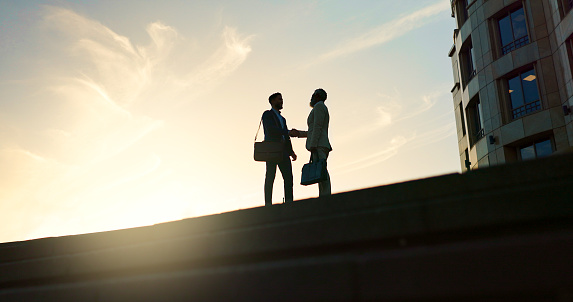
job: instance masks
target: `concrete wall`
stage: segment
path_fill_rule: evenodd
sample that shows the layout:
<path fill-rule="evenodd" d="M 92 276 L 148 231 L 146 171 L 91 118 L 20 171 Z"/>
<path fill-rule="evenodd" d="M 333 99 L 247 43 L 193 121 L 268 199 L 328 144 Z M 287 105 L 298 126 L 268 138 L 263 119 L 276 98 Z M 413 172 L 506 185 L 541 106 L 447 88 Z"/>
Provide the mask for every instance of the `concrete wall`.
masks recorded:
<path fill-rule="evenodd" d="M 573 197 L 573 156 L 567 155 L 477 170 L 461 175 L 455 174 L 338 194 L 322 199 L 310 199 L 288 204 L 257 208 L 127 230 L 0 244 L 0 301 L 339 301 L 573 301 Z"/>

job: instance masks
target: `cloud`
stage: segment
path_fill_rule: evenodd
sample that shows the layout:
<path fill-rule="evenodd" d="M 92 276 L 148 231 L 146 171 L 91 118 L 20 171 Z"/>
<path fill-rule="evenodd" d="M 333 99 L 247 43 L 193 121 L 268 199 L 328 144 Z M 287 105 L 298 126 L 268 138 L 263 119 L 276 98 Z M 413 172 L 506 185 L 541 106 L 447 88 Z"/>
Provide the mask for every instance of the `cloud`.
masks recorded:
<path fill-rule="evenodd" d="M 406 135 L 402 134 L 394 136 L 382 150 L 371 154 L 354 161 L 342 164 L 334 167 L 333 170 L 336 174 L 344 174 L 377 165 L 397 155 L 400 151 L 417 149 L 440 142 L 455 134 L 455 123 L 451 122 L 446 122 L 448 123 L 437 126 L 432 125 L 431 127 L 421 128 L 420 131 L 413 132 Z M 451 111 L 436 118 L 443 120 L 447 115 L 451 115 Z"/>
<path fill-rule="evenodd" d="M 451 136 L 456 135 L 456 128 L 455 123 L 453 120 L 445 122 L 447 117 L 453 117 L 453 112 L 447 112 L 447 113 L 437 116 L 435 120 L 428 123 L 427 127 L 423 128 L 425 131 L 419 135 L 419 137 L 409 145 L 409 149 L 414 149 L 424 147 L 428 145 L 434 144 L 444 140 Z M 438 125 L 434 125 L 437 121 Z"/>
<path fill-rule="evenodd" d="M 84 58 L 88 57 L 90 68 L 85 64 L 80 79 L 87 85 L 98 91 L 104 91 L 107 100 L 123 107 L 129 106 L 136 102 L 149 102 L 143 94 L 151 86 L 160 87 L 171 95 L 176 95 L 182 91 L 191 89 L 191 95 L 199 95 L 217 85 L 220 80 L 228 76 L 244 63 L 251 51 L 250 43 L 255 35 L 241 35 L 235 27 L 223 26 L 220 47 L 212 52 L 211 56 L 203 59 L 201 64 L 194 66 L 189 62 L 196 61 L 192 54 L 185 53 L 188 49 L 187 40 L 178 33 L 176 29 L 159 21 L 149 24 L 146 28 L 151 43 L 145 45 L 134 45 L 129 38 L 118 34 L 98 21 L 91 20 L 65 8 L 47 6 L 45 21 L 49 26 L 58 30 L 72 41 L 72 47 L 68 50 L 78 57 Z M 191 100 L 187 91 L 186 101 Z"/>
<path fill-rule="evenodd" d="M 390 94 L 378 93 L 376 103 L 381 103 L 381 105 L 370 107 L 370 110 L 360 111 L 360 123 L 346 122 L 345 124 L 358 124 L 358 127 L 346 128 L 343 134 L 336 136 L 337 143 L 342 143 L 351 146 L 366 142 L 370 145 L 379 145 L 380 150 L 369 155 L 362 157 L 358 160 L 333 167 L 336 173 L 343 174 L 377 165 L 404 151 L 412 150 L 439 142 L 455 134 L 455 122 L 446 118 L 454 116 L 450 109 L 446 112 L 435 112 L 440 109 L 436 107 L 438 100 L 442 101 L 447 94 L 447 86 L 440 85 L 439 89 L 411 99 L 404 97 L 397 88 Z M 425 124 L 420 124 L 419 120 L 425 120 Z M 423 115 L 433 116 L 424 118 Z M 414 124 L 417 128 L 411 128 Z M 404 108 L 408 108 L 407 112 Z"/>
<path fill-rule="evenodd" d="M 62 45 L 62 48 L 76 59 L 82 67 L 79 71 L 83 76 L 82 80 L 88 85 L 105 92 L 107 100 L 121 106 L 127 106 L 135 100 L 149 79 L 153 65 L 160 51 L 169 52 L 165 40 L 172 37 L 165 35 L 164 39 L 155 29 L 161 25 L 153 24 L 148 27 L 148 32 L 152 38 L 150 45 L 143 47 L 135 47 L 127 37 L 119 35 L 99 22 L 80 15 L 70 10 L 57 7 L 47 6 L 44 19 L 46 27 L 54 29 L 66 38 L 62 41 L 71 41 L 67 44 Z M 173 30 L 166 27 L 163 31 Z"/>
<path fill-rule="evenodd" d="M 235 27 L 223 27 L 217 45 L 207 56 L 197 58 L 188 52 L 187 40 L 174 28 L 158 21 L 145 26 L 150 41 L 144 45 L 135 45 L 129 37 L 121 35 L 99 22 L 64 8 L 47 6 L 41 21 L 49 44 L 43 46 L 48 50 L 28 60 L 42 62 L 42 69 L 23 71 L 34 75 L 35 81 L 24 81 L 15 85 L 5 85 L 10 91 L 4 94 L 12 98 L 0 106 L 0 219 L 21 229 L 0 232 L 0 240 L 20 240 L 39 236 L 56 235 L 135 226 L 182 218 L 183 212 L 188 216 L 192 191 L 185 181 L 177 180 L 176 172 L 165 162 L 173 161 L 164 147 L 169 122 L 155 113 L 166 107 L 175 107 L 181 100 L 173 98 L 174 94 L 196 95 L 213 88 L 243 64 L 251 51 L 250 42 L 253 36 L 240 34 Z M 193 98 L 186 97 L 183 102 L 190 102 Z"/>
<path fill-rule="evenodd" d="M 398 154 L 399 149 L 401 148 L 409 142 L 415 139 L 415 135 L 408 137 L 399 135 L 394 137 L 390 141 L 390 146 L 386 147 L 381 151 L 376 152 L 368 156 L 360 158 L 359 160 L 354 161 L 338 166 L 333 169 L 338 175 L 343 174 L 358 170 L 364 169 L 378 164 L 389 159 Z"/>
<path fill-rule="evenodd" d="M 407 33 L 423 26 L 429 22 L 431 17 L 449 10 L 450 6 L 449 1 L 441 0 L 439 2 L 416 11 L 412 13 L 376 27 L 368 32 L 344 42 L 334 49 L 319 56 L 318 62 L 323 62 L 347 55 L 375 46 L 386 43 Z"/>
<path fill-rule="evenodd" d="M 377 93 L 375 102 L 381 105 L 371 107 L 367 112 L 361 111 L 357 113 L 355 119 L 359 119 L 360 123 L 348 122 L 351 124 L 356 124 L 360 126 L 346 129 L 344 133 L 340 134 L 337 138 L 341 141 L 348 141 L 363 137 L 371 136 L 380 131 L 397 125 L 404 121 L 414 119 L 432 109 L 436 105 L 436 101 L 446 94 L 442 91 L 437 91 L 425 94 L 413 99 L 408 99 L 404 96 L 395 88 L 393 92 L 389 94 Z M 404 108 L 408 109 L 406 112 Z"/>
<path fill-rule="evenodd" d="M 222 33 L 221 37 L 223 41 L 223 45 L 209 58 L 195 70 L 187 75 L 179 85 L 186 87 L 192 86 L 195 87 L 201 87 L 204 89 L 212 87 L 215 82 L 219 79 L 229 75 L 239 67 L 244 62 L 251 51 L 250 43 L 255 35 L 243 36 L 238 33 L 236 28 L 225 26 Z"/>
<path fill-rule="evenodd" d="M 377 110 L 378 116 L 377 123 L 378 127 L 385 127 L 391 125 L 393 120 L 393 112 L 392 108 L 388 108 L 392 106 L 380 106 L 376 108 Z"/>
<path fill-rule="evenodd" d="M 410 110 L 406 113 L 401 115 L 395 122 L 411 119 L 420 115 L 428 111 L 433 108 L 436 104 L 437 100 L 442 98 L 446 94 L 447 90 L 442 91 L 437 91 L 430 93 L 422 95 L 419 102 L 408 108 L 415 108 L 412 110 Z"/>

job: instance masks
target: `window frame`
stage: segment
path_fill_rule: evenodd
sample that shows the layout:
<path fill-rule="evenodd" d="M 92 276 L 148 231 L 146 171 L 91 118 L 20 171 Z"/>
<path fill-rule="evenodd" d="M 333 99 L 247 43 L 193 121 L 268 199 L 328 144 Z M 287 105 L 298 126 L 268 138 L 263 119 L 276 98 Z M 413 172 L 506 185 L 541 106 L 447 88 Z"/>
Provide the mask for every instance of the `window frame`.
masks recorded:
<path fill-rule="evenodd" d="M 468 84 L 477 74 L 477 68 L 475 59 L 475 55 L 472 56 L 473 50 L 473 45 L 472 36 L 470 35 L 463 44 L 459 52 L 459 56 L 458 60 L 461 77 L 462 87 L 465 88 Z"/>
<path fill-rule="evenodd" d="M 466 128 L 465 116 L 464 111 L 465 111 L 463 107 L 463 103 L 462 101 L 459 105 L 459 111 L 461 122 L 462 132 L 462 136 L 466 136 L 467 133 Z"/>
<path fill-rule="evenodd" d="M 573 36 L 572 36 L 565 40 L 565 44 L 567 53 L 567 56 L 570 74 L 573 79 Z"/>
<path fill-rule="evenodd" d="M 473 45 L 471 42 L 466 53 L 467 57 L 467 61 L 466 63 L 468 67 L 468 82 L 477 74 L 477 70 L 475 56 Z"/>
<path fill-rule="evenodd" d="M 470 142 L 470 146 L 474 146 L 480 140 L 485 137 L 485 124 L 483 118 L 483 112 L 482 103 L 478 93 L 469 101 L 465 111 L 467 119 L 469 138 Z"/>
<path fill-rule="evenodd" d="M 514 72 L 508 75 L 503 79 L 504 85 L 503 84 L 506 105 L 505 108 L 507 108 L 507 117 L 510 122 L 538 112 L 544 110 L 544 106 L 540 86 L 540 79 L 539 74 L 535 65 L 529 65 Z M 515 108 L 513 108 L 511 99 L 509 81 L 517 77 L 521 79 L 521 75 L 532 70 L 533 70 L 536 78 L 535 81 L 538 97 L 536 101 L 528 103 L 525 103 L 525 98 L 522 106 Z M 535 103 L 540 103 L 535 106 L 540 108 L 527 112 L 515 117 L 514 111 L 520 108 L 525 107 Z M 520 82 L 521 91 L 524 96 L 523 90 L 523 86 Z"/>
<path fill-rule="evenodd" d="M 458 29 L 461 29 L 464 24 L 468 21 L 469 17 L 468 6 L 467 4 L 468 0 L 459 0 L 455 2 L 455 12 Z"/>
<path fill-rule="evenodd" d="M 551 154 L 553 154 L 556 152 L 555 143 L 553 138 L 552 136 L 550 137 L 545 137 L 541 139 L 537 139 L 530 141 L 526 144 L 522 144 L 521 146 L 517 147 L 517 156 L 519 161 L 524 161 L 521 150 L 531 146 L 534 148 L 534 153 L 535 157 L 531 159 L 524 159 L 527 160 L 533 160 L 546 157 L 548 156 L 540 157 L 538 156 L 537 151 L 537 144 L 541 143 L 542 142 L 549 141 L 550 146 L 552 151 Z"/>
<path fill-rule="evenodd" d="M 573 0 L 558 0 L 557 2 L 560 15 L 561 19 L 563 19 L 573 8 Z"/>
<path fill-rule="evenodd" d="M 495 26 L 495 33 L 497 45 L 496 50 L 498 57 L 504 56 L 514 51 L 531 43 L 531 32 L 528 17 L 528 12 L 525 6 L 521 0 L 515 4 L 509 7 L 491 18 Z M 523 37 L 516 40 L 514 34 L 513 26 L 513 22 L 511 18 L 511 14 L 519 10 L 519 9 L 523 9 L 524 16 L 525 20 L 525 27 L 527 34 Z M 501 28 L 499 23 L 504 17 L 509 17 L 511 28 L 511 33 L 513 41 L 505 45 L 503 45 Z M 523 43 L 518 47 L 516 47 L 516 41 L 522 40 L 522 39 L 526 38 L 527 42 Z M 507 51 L 503 49 L 508 46 L 512 46 L 514 47 Z"/>
<path fill-rule="evenodd" d="M 468 148 L 467 147 L 464 151 L 465 158 L 464 160 L 464 164 L 465 172 L 471 171 L 471 164 L 469 152 Z"/>

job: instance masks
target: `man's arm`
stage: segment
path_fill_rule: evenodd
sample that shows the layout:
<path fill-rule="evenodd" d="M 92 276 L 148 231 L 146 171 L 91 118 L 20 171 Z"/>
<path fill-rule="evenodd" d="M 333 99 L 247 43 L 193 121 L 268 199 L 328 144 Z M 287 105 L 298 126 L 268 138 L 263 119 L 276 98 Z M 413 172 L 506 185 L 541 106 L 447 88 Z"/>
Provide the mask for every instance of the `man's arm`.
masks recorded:
<path fill-rule="evenodd" d="M 293 158 L 291 159 L 296 162 L 297 156 L 293 149 L 292 144 L 290 139 L 286 141 L 287 147 L 288 153 L 289 151 L 289 156 Z"/>
<path fill-rule="evenodd" d="M 299 130 L 295 129 L 292 129 L 298 131 L 298 135 L 294 135 L 299 138 L 304 138 L 308 136 L 308 132 L 306 131 Z"/>

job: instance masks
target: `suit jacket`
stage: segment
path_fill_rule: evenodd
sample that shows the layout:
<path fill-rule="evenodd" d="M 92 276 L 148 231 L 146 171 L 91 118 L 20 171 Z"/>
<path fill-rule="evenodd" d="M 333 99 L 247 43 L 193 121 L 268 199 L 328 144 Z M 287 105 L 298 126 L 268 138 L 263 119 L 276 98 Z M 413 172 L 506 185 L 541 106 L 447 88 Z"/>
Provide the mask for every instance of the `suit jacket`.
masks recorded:
<path fill-rule="evenodd" d="M 278 142 L 285 141 L 284 150 L 287 155 L 289 155 L 293 153 L 292 143 L 291 142 L 288 129 L 286 122 L 286 117 L 284 121 L 285 123 L 284 128 L 283 128 L 276 113 L 271 110 L 268 110 L 263 113 L 262 118 L 263 125 L 265 137 L 265 141 L 271 141 Z"/>
<path fill-rule="evenodd" d="M 322 101 L 315 104 L 309 115 L 307 120 L 308 130 L 307 135 L 306 146 L 307 150 L 311 150 L 313 148 L 321 147 L 326 149 L 330 151 L 332 150 L 329 140 L 328 136 L 329 118 L 329 113 L 327 107 Z"/>

